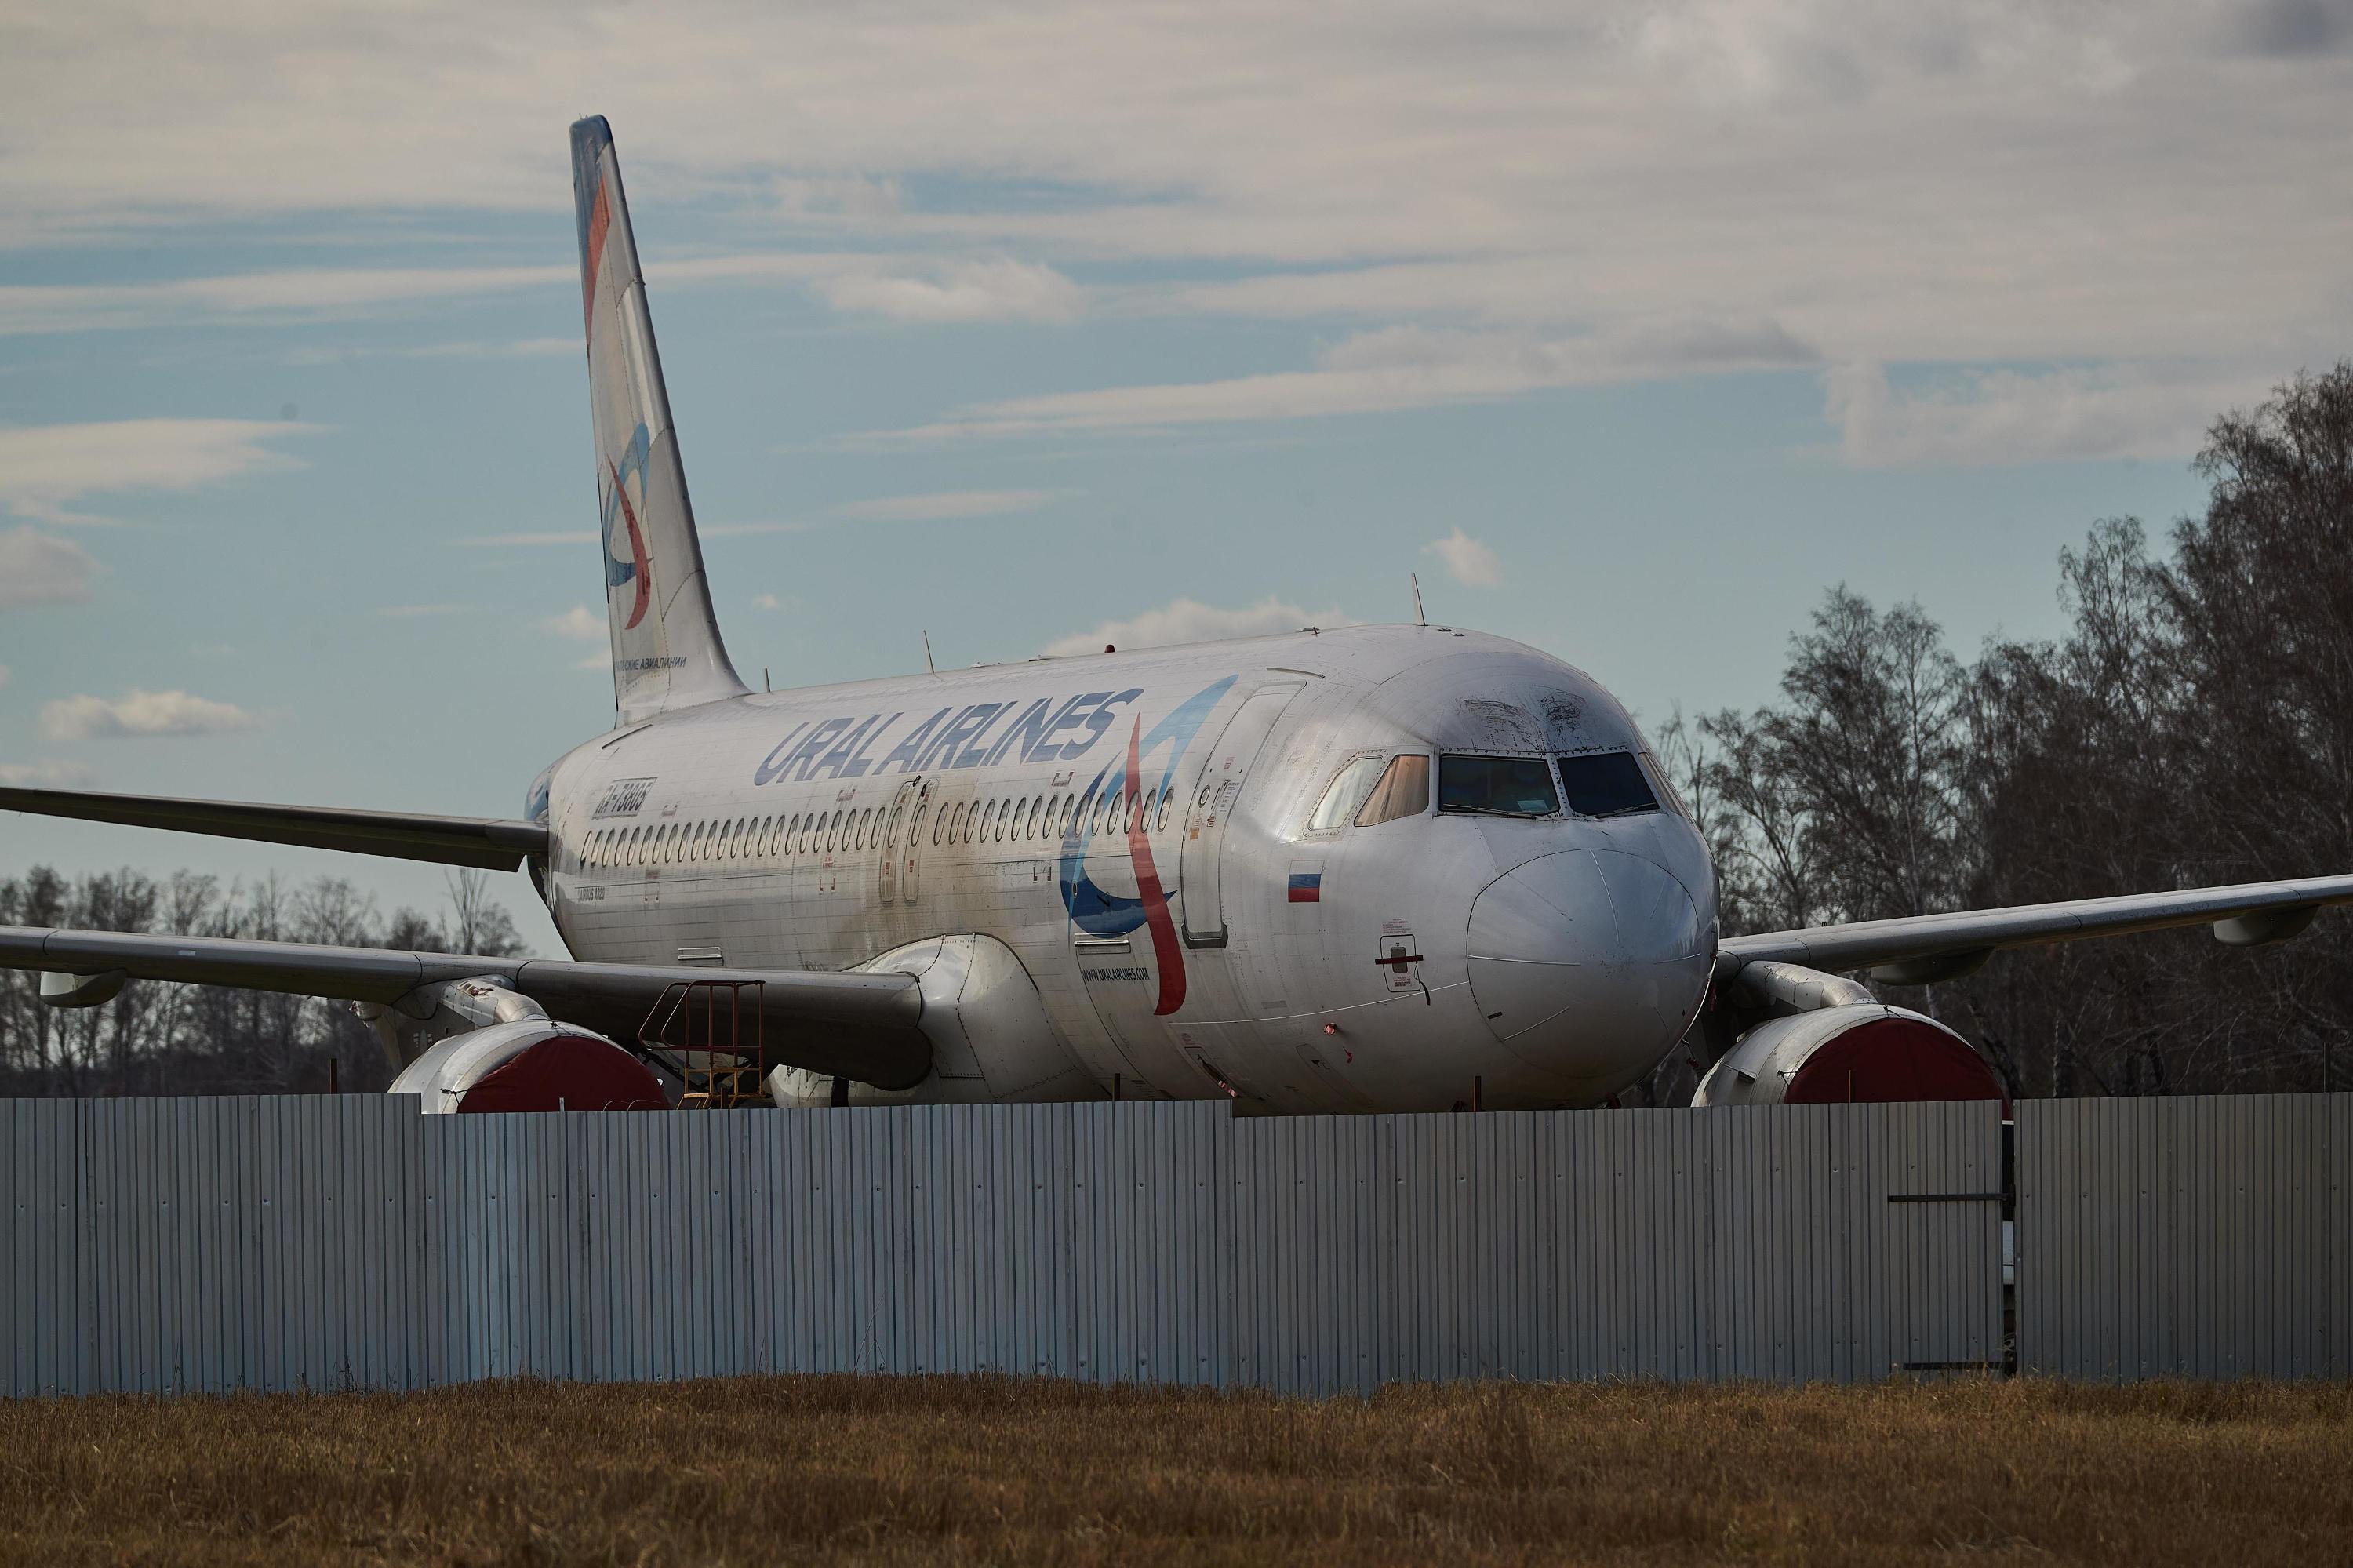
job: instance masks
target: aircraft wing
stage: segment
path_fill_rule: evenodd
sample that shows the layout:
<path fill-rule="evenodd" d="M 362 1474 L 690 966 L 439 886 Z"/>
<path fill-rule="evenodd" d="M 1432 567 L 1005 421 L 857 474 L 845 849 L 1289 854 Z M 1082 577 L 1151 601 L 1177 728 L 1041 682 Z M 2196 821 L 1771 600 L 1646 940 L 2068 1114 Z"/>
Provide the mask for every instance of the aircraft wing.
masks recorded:
<path fill-rule="evenodd" d="M 1957 977 L 1996 950 L 2210 923 L 2221 940 L 2242 946 L 2280 939 L 2300 932 L 2321 906 L 2353 903 L 2353 875 L 2239 885 L 1894 918 L 1729 938 L 1719 943 L 1717 972 L 1726 977 L 1748 962 L 1775 959 L 1834 972 L 1870 968 L 1876 978 L 1896 983 Z"/>
<path fill-rule="evenodd" d="M 748 1045 L 754 1037 L 754 1016 L 769 1059 L 891 1088 L 912 1086 L 930 1069 L 931 1045 L 920 1024 L 923 1008 L 916 977 L 900 973 L 841 973 L 601 963 L 413 952 L 261 941 L 0 926 L 0 968 L 87 975 L 119 971 L 132 979 L 205 983 L 394 1005 L 422 986 L 480 976 L 499 976 L 560 1021 L 581 1024 L 625 1043 L 639 1039 L 650 1014 L 680 982 L 760 982 L 757 1008 L 745 993 L 736 1041 Z M 722 991 L 715 1005 L 723 1016 L 731 1000 Z"/>
<path fill-rule="evenodd" d="M 515 870 L 527 855 L 546 855 L 549 837 L 544 826 L 524 821 L 343 809 L 206 800 L 30 788 L 0 788 L 0 809 L 135 825 L 496 870 Z"/>

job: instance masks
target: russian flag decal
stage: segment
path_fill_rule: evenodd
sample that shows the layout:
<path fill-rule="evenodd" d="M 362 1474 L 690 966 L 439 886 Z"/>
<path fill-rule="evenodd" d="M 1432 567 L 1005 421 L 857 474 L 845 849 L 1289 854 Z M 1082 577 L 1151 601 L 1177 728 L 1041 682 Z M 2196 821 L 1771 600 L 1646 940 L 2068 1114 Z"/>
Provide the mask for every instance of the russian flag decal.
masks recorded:
<path fill-rule="evenodd" d="M 1308 903 L 1320 902 L 1321 872 L 1291 872 L 1288 877 L 1288 901 L 1292 903 Z"/>

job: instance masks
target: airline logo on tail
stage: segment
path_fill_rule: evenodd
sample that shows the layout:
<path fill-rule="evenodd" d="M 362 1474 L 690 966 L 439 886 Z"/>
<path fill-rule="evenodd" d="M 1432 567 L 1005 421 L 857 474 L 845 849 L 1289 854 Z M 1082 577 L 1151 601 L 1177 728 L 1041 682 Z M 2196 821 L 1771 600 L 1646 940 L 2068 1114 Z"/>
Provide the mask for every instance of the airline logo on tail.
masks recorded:
<path fill-rule="evenodd" d="M 1148 837 L 1163 812 L 1175 812 L 1181 822 L 1185 807 L 1172 799 L 1176 770 L 1207 717 L 1238 678 L 1229 675 L 1188 698 L 1147 732 L 1142 732 L 1140 715 L 1132 723 L 1126 758 L 1100 771 L 1082 799 L 1114 798 L 1120 806 L 1110 813 L 1084 812 L 1076 819 L 1060 852 L 1059 876 L 1062 896 L 1075 926 L 1093 936 L 1124 936 L 1148 926 L 1160 971 L 1155 1015 L 1172 1014 L 1183 1005 L 1187 987 L 1183 954 Z M 1092 836 L 1091 819 L 1104 815 L 1106 832 L 1123 831 L 1138 892 L 1132 897 L 1108 893 L 1091 877 L 1085 865 Z M 1167 761 L 1155 777 L 1145 779 L 1141 759 L 1166 748 Z"/>
<path fill-rule="evenodd" d="M 644 493 L 644 474 L 649 446 L 649 429 L 641 421 L 636 428 L 629 445 L 618 465 L 607 464 L 608 487 L 605 488 L 601 507 L 601 525 L 605 552 L 605 574 L 608 590 L 635 582 L 635 595 L 624 629 L 636 628 L 644 618 L 651 596 L 651 563 L 628 487 L 632 477 L 638 482 L 640 502 Z M 626 530 L 617 542 L 616 523 Z"/>

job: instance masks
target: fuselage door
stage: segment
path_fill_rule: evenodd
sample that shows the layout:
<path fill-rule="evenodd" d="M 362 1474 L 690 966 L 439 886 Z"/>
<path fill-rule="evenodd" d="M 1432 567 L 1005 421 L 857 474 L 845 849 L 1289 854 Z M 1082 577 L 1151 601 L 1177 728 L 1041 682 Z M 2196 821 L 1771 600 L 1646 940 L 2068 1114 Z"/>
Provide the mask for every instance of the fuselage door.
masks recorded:
<path fill-rule="evenodd" d="M 901 895 L 903 903 L 913 906 L 918 900 L 920 886 L 920 847 L 923 835 L 931 831 L 931 784 L 924 780 L 917 789 L 912 811 L 905 827 L 903 846 L 898 853 L 901 857 Z"/>
<path fill-rule="evenodd" d="M 872 846 L 878 857 L 880 902 L 886 906 L 893 903 L 897 893 L 897 871 L 902 838 L 907 834 L 908 820 L 920 787 L 917 779 L 910 779 L 900 785 L 881 822 L 877 825 L 876 837 L 879 842 Z"/>
<path fill-rule="evenodd" d="M 1180 858 L 1179 895 L 1185 944 L 1196 948 L 1220 948 L 1228 939 L 1222 896 L 1222 853 L 1230 817 L 1247 774 L 1281 713 L 1303 685 L 1295 683 L 1265 686 L 1251 694 L 1238 708 L 1213 746 L 1206 751 L 1189 793 Z"/>

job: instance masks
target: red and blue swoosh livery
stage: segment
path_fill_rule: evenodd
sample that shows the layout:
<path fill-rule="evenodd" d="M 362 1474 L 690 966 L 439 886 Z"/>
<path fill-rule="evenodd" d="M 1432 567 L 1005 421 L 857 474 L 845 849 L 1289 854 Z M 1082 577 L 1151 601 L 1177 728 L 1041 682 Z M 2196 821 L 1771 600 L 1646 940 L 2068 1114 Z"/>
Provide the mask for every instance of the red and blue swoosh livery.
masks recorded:
<path fill-rule="evenodd" d="M 1125 824 L 1126 847 L 1137 890 L 1134 897 L 1106 892 L 1087 872 L 1094 810 L 1081 811 L 1061 848 L 1059 871 L 1060 892 L 1074 926 L 1091 935 L 1109 938 L 1148 926 L 1157 963 L 1159 987 L 1155 1015 L 1171 1014 L 1183 1005 L 1187 986 L 1183 953 L 1149 838 L 1161 800 L 1173 789 L 1176 769 L 1207 718 L 1238 678 L 1229 675 L 1196 693 L 1145 733 L 1139 717 L 1133 722 L 1125 758 L 1101 770 L 1082 799 L 1091 801 L 1111 795 L 1121 802 L 1110 821 Z M 1143 759 L 1166 751 L 1166 759 L 1156 775 L 1146 779 Z"/>
<path fill-rule="evenodd" d="M 605 549 L 605 572 L 608 589 L 634 583 L 636 592 L 624 629 L 638 627 L 649 608 L 651 589 L 651 562 L 637 512 L 628 493 L 629 481 L 636 478 L 642 494 L 649 442 L 647 425 L 638 423 L 618 465 L 607 464 L 608 483 L 601 505 L 601 527 Z M 616 523 L 625 529 L 626 556 L 616 548 Z"/>

